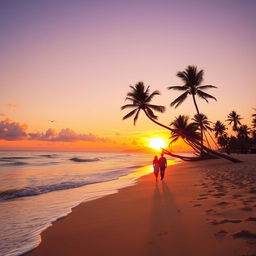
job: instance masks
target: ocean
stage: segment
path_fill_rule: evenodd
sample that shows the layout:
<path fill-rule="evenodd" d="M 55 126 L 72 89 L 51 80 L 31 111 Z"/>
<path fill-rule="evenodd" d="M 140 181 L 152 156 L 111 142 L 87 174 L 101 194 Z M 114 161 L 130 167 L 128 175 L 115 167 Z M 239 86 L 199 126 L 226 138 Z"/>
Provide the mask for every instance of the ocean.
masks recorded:
<path fill-rule="evenodd" d="M 153 158 L 153 154 L 136 153 L 110 153 L 88 152 L 64 152 L 18 151 L 0 151 L 0 251 L 0 255 L 9 256 L 13 256 L 20 255 L 34 248 L 40 244 L 40 233 L 52 224 L 55 221 L 65 216 L 70 213 L 72 208 L 83 202 L 93 200 L 111 194 L 116 193 L 119 189 L 136 184 L 136 179 L 153 171 L 151 164 Z M 169 164 L 177 163 L 179 160 L 168 157 Z"/>

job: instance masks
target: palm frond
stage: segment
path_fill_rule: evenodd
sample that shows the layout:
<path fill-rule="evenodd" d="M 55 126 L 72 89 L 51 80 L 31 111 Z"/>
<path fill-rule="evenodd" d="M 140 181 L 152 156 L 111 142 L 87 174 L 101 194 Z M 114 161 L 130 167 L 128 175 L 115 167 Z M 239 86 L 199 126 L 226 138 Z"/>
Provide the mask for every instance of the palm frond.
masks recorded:
<path fill-rule="evenodd" d="M 218 88 L 218 87 L 211 85 L 205 85 L 201 86 L 198 86 L 198 89 L 203 90 L 213 88 Z"/>
<path fill-rule="evenodd" d="M 159 95 L 160 95 L 160 92 L 157 90 L 155 91 L 148 96 L 145 101 L 148 102 L 150 102 L 154 96 Z"/>
<path fill-rule="evenodd" d="M 166 88 L 169 90 L 174 90 L 181 91 L 185 91 L 189 88 L 186 86 L 171 86 Z"/>
<path fill-rule="evenodd" d="M 195 81 L 196 79 L 195 84 L 198 86 L 203 80 L 203 76 L 204 72 L 205 71 L 201 70 L 197 73 L 197 69 L 195 66 Z"/>
<path fill-rule="evenodd" d="M 147 105 L 150 109 L 151 108 L 156 111 L 163 113 L 165 111 L 165 107 L 164 106 L 156 105 L 149 104 Z"/>
<path fill-rule="evenodd" d="M 150 108 L 147 107 L 145 110 L 150 117 L 154 119 L 157 119 L 157 117 Z"/>
<path fill-rule="evenodd" d="M 139 115 L 140 109 L 138 109 L 136 114 L 134 118 L 134 126 L 135 126 Z"/>
<path fill-rule="evenodd" d="M 138 104 L 127 104 L 123 106 L 122 105 L 121 110 L 123 110 L 127 108 L 133 108 L 138 106 Z"/>
<path fill-rule="evenodd" d="M 130 117 L 135 114 L 138 109 L 137 108 L 133 110 L 126 115 L 122 118 L 124 120 Z"/>
<path fill-rule="evenodd" d="M 215 100 L 216 101 L 218 100 L 213 96 L 204 92 L 200 90 L 197 90 L 197 95 L 202 98 L 206 100 L 208 102 L 207 98 L 210 98 Z"/>
<path fill-rule="evenodd" d="M 188 93 L 189 92 L 186 92 L 184 93 L 177 98 L 169 105 L 174 106 L 175 106 L 176 109 L 180 104 L 182 104 L 187 97 Z"/>

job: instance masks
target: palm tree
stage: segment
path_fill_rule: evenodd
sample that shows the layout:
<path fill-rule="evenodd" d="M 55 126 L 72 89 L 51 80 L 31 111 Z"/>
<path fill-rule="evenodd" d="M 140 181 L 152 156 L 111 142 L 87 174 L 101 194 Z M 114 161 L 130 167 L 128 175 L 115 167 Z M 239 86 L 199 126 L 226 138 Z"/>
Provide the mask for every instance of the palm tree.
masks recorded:
<path fill-rule="evenodd" d="M 157 111 L 162 112 L 165 110 L 164 106 L 153 105 L 149 103 L 153 97 L 160 94 L 158 91 L 154 91 L 154 92 L 150 94 L 149 91 L 149 87 L 145 88 L 144 84 L 141 81 L 134 86 L 130 86 L 132 92 L 128 92 L 127 95 L 126 100 L 132 101 L 130 102 L 132 103 L 122 106 L 121 108 L 122 110 L 128 108 L 136 108 L 123 117 L 123 119 L 126 119 L 134 115 L 135 115 L 134 119 L 134 123 L 135 125 L 138 118 L 140 110 L 142 110 L 151 121 L 160 126 L 172 132 L 174 131 L 181 136 L 185 136 L 186 135 L 181 132 L 183 131 L 176 130 L 176 131 L 168 126 L 161 123 L 157 121 L 157 117 L 152 110 L 152 109 Z M 235 162 L 240 162 L 240 160 L 233 158 L 215 151 L 210 149 L 205 146 L 200 144 L 197 140 L 198 139 L 194 139 L 188 142 L 193 143 L 191 144 L 198 149 L 200 147 L 204 149 L 208 154 L 212 156 L 224 158 L 230 161 Z"/>
<path fill-rule="evenodd" d="M 186 71 L 181 71 L 177 73 L 177 76 L 183 80 L 184 84 L 185 85 L 179 86 L 171 86 L 167 88 L 169 89 L 181 91 L 183 92 L 180 96 L 173 101 L 170 105 L 175 107 L 176 108 L 185 101 L 185 100 L 189 94 L 192 95 L 193 100 L 196 110 L 197 114 L 199 115 L 200 113 L 195 97 L 196 94 L 198 97 L 204 99 L 208 104 L 208 99 L 213 99 L 217 101 L 217 99 L 211 95 L 203 91 L 212 88 L 217 88 L 216 86 L 210 85 L 199 85 L 202 84 L 204 71 L 202 70 L 198 71 L 196 66 L 189 66 L 184 70 Z M 203 135 L 203 127 L 201 127 L 201 134 Z M 202 136 L 201 140 L 203 141 L 203 136 Z"/>
<path fill-rule="evenodd" d="M 236 131 L 237 131 L 238 125 L 238 124 L 241 125 L 241 124 L 240 120 L 242 119 L 239 114 L 236 113 L 236 111 L 231 111 L 227 117 L 229 118 L 225 121 L 229 122 L 229 124 L 233 124 L 233 130 Z"/>
<path fill-rule="evenodd" d="M 194 124 L 201 128 L 202 126 L 201 133 L 201 139 L 203 138 L 203 134 L 204 135 L 208 144 L 209 147 L 210 145 L 206 135 L 206 132 L 210 135 L 208 132 L 208 131 L 212 131 L 212 129 L 210 125 L 211 122 L 210 122 L 205 114 L 201 113 L 199 114 L 195 114 L 193 118 L 192 119 L 194 122 Z M 203 144 L 203 141 L 200 142 Z"/>
<path fill-rule="evenodd" d="M 200 133 L 196 130 L 198 130 L 198 125 L 195 123 L 188 123 L 189 117 L 184 115 L 179 115 L 179 116 L 175 118 L 175 119 L 170 125 L 172 128 L 171 135 L 171 139 L 170 144 L 176 141 L 180 138 L 182 138 L 186 143 L 192 147 L 197 151 L 197 147 L 193 144 L 195 143 L 193 142 L 200 141 L 201 137 Z"/>
<path fill-rule="evenodd" d="M 223 135 L 227 132 L 225 132 L 227 128 L 226 127 L 221 121 L 216 121 L 216 123 L 214 125 L 213 131 L 215 131 L 215 137 L 218 138 L 218 137 Z"/>
<path fill-rule="evenodd" d="M 189 66 L 184 70 L 186 71 L 181 71 L 177 73 L 177 76 L 181 78 L 183 80 L 184 84 L 183 86 L 171 86 L 167 88 L 169 89 L 183 91 L 183 93 L 171 103 L 171 106 L 175 106 L 176 109 L 180 104 L 182 104 L 189 94 L 192 95 L 193 100 L 196 110 L 197 114 L 199 114 L 200 113 L 196 102 L 195 95 L 196 95 L 208 102 L 208 99 L 213 99 L 217 101 L 217 99 L 211 95 L 204 92 L 204 90 L 211 88 L 217 88 L 216 86 L 210 85 L 199 85 L 202 83 L 203 79 L 203 75 L 204 71 L 203 70 L 197 71 L 197 67 L 195 66 Z"/>
<path fill-rule="evenodd" d="M 248 126 L 246 125 L 242 125 L 237 129 L 238 135 L 238 137 L 241 137 L 248 138 L 249 133 L 250 135 L 250 130 Z"/>
<path fill-rule="evenodd" d="M 149 116 L 153 119 L 157 119 L 157 117 L 154 113 L 153 110 L 160 112 L 164 112 L 166 107 L 157 105 L 150 104 L 150 103 L 154 96 L 159 95 L 160 95 L 160 91 L 154 91 L 151 93 L 149 93 L 149 85 L 146 89 L 143 82 L 139 82 L 134 86 L 130 86 L 131 90 L 131 91 L 127 93 L 127 96 L 125 100 L 128 100 L 132 102 L 131 104 L 127 104 L 121 107 L 121 110 L 128 108 L 134 108 L 133 110 L 123 117 L 123 120 L 128 118 L 134 116 L 134 125 L 135 125 L 139 115 L 140 111 L 142 110 Z"/>

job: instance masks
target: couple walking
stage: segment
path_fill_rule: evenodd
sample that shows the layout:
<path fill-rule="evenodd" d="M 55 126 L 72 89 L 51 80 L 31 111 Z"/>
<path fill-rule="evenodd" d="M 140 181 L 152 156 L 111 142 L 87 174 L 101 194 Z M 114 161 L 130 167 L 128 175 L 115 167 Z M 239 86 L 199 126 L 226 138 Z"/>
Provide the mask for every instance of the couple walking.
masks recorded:
<path fill-rule="evenodd" d="M 167 166 L 167 162 L 166 158 L 165 158 L 163 153 L 162 153 L 160 158 L 158 159 L 157 155 L 156 157 L 155 155 L 153 162 L 154 172 L 156 179 L 157 182 L 159 171 L 160 169 L 160 176 L 162 181 L 164 179 L 165 171 L 165 170 Z"/>

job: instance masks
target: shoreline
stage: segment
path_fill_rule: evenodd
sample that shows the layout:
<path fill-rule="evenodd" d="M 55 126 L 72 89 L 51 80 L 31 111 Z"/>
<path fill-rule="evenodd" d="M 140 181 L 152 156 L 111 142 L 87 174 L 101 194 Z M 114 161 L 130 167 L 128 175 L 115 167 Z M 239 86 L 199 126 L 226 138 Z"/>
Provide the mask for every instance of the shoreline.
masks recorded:
<path fill-rule="evenodd" d="M 176 255 L 230 255 L 231 251 L 237 255 L 249 250 L 255 252 L 255 248 L 249 248 L 242 238 L 235 241 L 231 234 L 223 237 L 215 235 L 224 227 L 210 224 L 208 218 L 221 217 L 204 213 L 210 210 L 212 202 L 207 196 L 203 196 L 205 192 L 205 175 L 208 168 L 224 168 L 228 167 L 241 169 L 241 165 L 249 164 L 233 164 L 223 160 L 207 160 L 200 163 L 184 163 L 168 166 L 166 178 L 164 182 L 159 181 L 157 186 L 152 173 L 138 179 L 135 185 L 121 189 L 116 193 L 88 202 L 84 202 L 73 208 L 71 213 L 65 217 L 55 222 L 41 234 L 42 242 L 38 247 L 21 255 L 85 255 L 104 255 L 108 254 L 115 255 Z M 227 232 L 235 232 L 234 228 L 242 226 L 242 224 L 229 223 L 224 226 L 229 228 Z M 246 227 L 255 223 L 246 223 Z M 201 181 L 204 185 L 198 185 Z M 217 206 L 212 210 L 218 210 Z"/>

